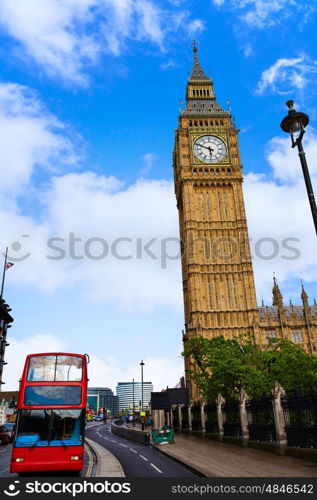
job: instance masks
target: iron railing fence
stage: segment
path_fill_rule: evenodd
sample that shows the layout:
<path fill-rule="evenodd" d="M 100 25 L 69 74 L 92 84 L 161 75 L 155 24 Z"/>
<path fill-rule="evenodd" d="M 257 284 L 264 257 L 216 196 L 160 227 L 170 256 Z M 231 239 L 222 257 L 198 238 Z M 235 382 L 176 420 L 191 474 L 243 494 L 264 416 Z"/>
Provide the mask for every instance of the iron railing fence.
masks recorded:
<path fill-rule="evenodd" d="M 182 416 L 182 429 L 185 430 L 189 429 L 189 424 L 188 409 L 188 405 L 184 405 L 181 410 Z"/>
<path fill-rule="evenodd" d="M 233 401 L 227 401 L 222 404 L 222 408 L 224 416 L 224 422 L 223 427 L 225 436 L 236 437 L 242 437 L 241 426 L 240 422 L 239 401 Z"/>
<path fill-rule="evenodd" d="M 191 409 L 192 414 L 192 418 L 191 423 L 193 432 L 194 431 L 200 431 L 202 430 L 201 419 L 201 406 L 198 404 L 194 404 Z"/>
<path fill-rule="evenodd" d="M 205 407 L 205 425 L 206 433 L 218 433 L 218 426 L 217 409 L 216 404 L 207 404 Z"/>
<path fill-rule="evenodd" d="M 273 408 L 271 397 L 263 397 L 258 400 L 251 399 L 246 401 L 246 407 L 248 420 L 249 438 L 250 440 L 268 442 L 276 442 L 276 431 Z"/>
<path fill-rule="evenodd" d="M 172 414 L 172 425 L 174 429 L 178 429 L 180 428 L 179 415 L 179 411 L 178 407 L 174 408 L 173 407 Z"/>
<path fill-rule="evenodd" d="M 305 395 L 301 395 L 295 392 L 287 395 L 282 398 L 282 405 L 284 413 L 285 423 L 285 430 L 287 437 L 288 446 L 304 448 L 317 448 L 317 391 L 312 391 Z"/>

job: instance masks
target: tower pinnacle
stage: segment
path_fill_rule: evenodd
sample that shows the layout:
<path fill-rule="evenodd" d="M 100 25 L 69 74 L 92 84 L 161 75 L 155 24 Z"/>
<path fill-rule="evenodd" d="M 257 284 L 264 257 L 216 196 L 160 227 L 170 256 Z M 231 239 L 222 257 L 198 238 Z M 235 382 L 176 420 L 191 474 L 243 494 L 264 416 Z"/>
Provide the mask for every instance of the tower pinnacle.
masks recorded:
<path fill-rule="evenodd" d="M 274 284 L 272 292 L 273 294 L 273 305 L 280 307 L 284 306 L 283 305 L 283 296 L 280 290 L 274 273 L 273 280 Z"/>
<path fill-rule="evenodd" d="M 303 281 L 301 283 L 302 288 L 301 297 L 301 298 L 304 306 L 308 307 L 308 296 L 304 288 Z"/>
<path fill-rule="evenodd" d="M 203 83 L 211 85 L 211 80 L 205 73 L 202 68 L 197 55 L 198 49 L 197 44 L 195 40 L 193 40 L 193 44 L 194 62 L 192 73 L 189 79 L 189 82 L 195 82 L 205 84 Z"/>

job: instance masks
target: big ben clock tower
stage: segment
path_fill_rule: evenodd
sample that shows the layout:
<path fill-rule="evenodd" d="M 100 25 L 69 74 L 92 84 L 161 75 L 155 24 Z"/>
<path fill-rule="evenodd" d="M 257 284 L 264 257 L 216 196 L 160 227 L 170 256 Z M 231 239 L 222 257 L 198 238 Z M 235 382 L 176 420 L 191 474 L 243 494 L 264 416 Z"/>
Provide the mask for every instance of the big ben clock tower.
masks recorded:
<path fill-rule="evenodd" d="M 256 334 L 255 329 L 258 322 L 258 313 L 242 186 L 243 178 L 238 145 L 238 131 L 232 119 L 230 111 L 226 111 L 217 104 L 212 81 L 204 72 L 198 59 L 196 45 L 194 42 L 194 64 L 192 73 L 188 81 L 186 95 L 186 107 L 180 114 L 175 140 L 174 157 L 174 167 L 175 189 L 179 213 L 180 233 L 183 246 L 182 272 L 185 315 L 185 326 L 184 341 L 193 337 L 202 336 L 207 338 L 222 335 L 226 338 L 232 338 L 241 334 Z M 192 400 L 199 397 L 196 387 L 187 377 L 187 382 Z M 189 360 L 185 359 L 185 369 L 189 369 Z"/>

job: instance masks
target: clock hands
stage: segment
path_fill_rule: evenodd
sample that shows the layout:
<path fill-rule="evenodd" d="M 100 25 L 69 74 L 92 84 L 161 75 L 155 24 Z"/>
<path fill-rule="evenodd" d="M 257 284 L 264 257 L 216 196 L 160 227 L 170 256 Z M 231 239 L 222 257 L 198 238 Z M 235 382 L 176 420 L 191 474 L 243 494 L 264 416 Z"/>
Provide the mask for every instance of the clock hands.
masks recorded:
<path fill-rule="evenodd" d="M 198 145 L 202 148 L 204 148 L 209 150 L 210 155 L 212 155 L 212 152 L 215 150 L 213 149 L 209 146 Z"/>

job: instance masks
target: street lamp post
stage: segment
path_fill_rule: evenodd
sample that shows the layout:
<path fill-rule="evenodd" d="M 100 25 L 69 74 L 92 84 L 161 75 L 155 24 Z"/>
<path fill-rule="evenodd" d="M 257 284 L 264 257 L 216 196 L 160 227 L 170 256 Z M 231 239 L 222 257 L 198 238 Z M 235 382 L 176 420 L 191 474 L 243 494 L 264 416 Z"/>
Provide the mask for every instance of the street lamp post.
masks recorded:
<path fill-rule="evenodd" d="M 132 386 L 133 390 L 133 416 L 132 418 L 133 428 L 135 425 L 134 413 L 135 409 L 135 402 L 134 395 L 135 397 L 134 390 L 134 377 L 132 381 L 133 387 Z"/>
<path fill-rule="evenodd" d="M 312 185 L 305 154 L 302 143 L 302 139 L 305 132 L 305 128 L 309 122 L 309 116 L 306 114 L 301 112 L 297 112 L 294 107 L 294 100 L 288 100 L 285 105 L 289 108 L 288 114 L 282 121 L 280 125 L 282 130 L 288 133 L 290 133 L 292 142 L 292 148 L 297 147 L 307 191 L 316 233 L 317 235 L 317 208 Z"/>
<path fill-rule="evenodd" d="M 143 414 L 144 401 L 143 392 L 143 368 L 145 364 L 142 360 L 140 364 L 141 368 L 141 410 Z M 142 414 L 142 420 L 141 418 L 142 426 L 142 432 L 144 429 L 144 418 Z"/>

